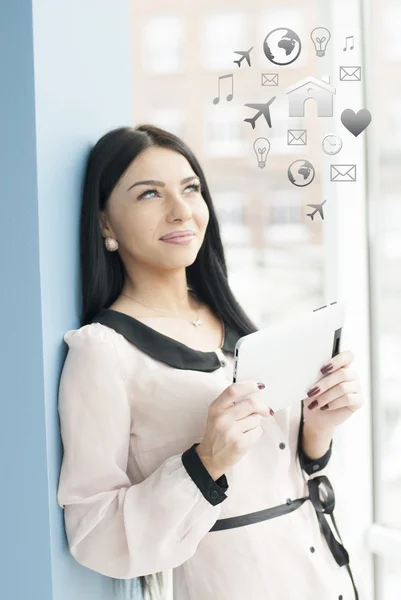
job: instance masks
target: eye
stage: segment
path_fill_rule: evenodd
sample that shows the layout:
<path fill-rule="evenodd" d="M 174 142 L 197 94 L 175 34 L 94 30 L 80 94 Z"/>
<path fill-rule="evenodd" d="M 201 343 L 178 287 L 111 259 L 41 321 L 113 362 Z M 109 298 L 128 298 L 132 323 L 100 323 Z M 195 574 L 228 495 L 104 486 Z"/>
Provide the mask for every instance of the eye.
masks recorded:
<path fill-rule="evenodd" d="M 141 199 L 148 196 L 148 194 L 158 193 L 156 189 L 149 189 L 138 196 L 138 199 Z"/>
<path fill-rule="evenodd" d="M 138 196 L 138 199 L 147 198 L 145 197 L 150 197 L 149 194 L 157 194 L 157 190 L 155 189 L 149 189 L 144 192 Z M 194 183 L 187 186 L 186 186 L 185 190 L 189 189 L 187 188 L 192 188 L 194 192 L 200 192 L 201 190 L 201 186 L 199 182 L 194 182 Z"/>
<path fill-rule="evenodd" d="M 199 192 L 201 188 L 200 184 L 196 182 L 196 183 L 191 184 L 184 189 L 193 188 L 194 192 Z"/>

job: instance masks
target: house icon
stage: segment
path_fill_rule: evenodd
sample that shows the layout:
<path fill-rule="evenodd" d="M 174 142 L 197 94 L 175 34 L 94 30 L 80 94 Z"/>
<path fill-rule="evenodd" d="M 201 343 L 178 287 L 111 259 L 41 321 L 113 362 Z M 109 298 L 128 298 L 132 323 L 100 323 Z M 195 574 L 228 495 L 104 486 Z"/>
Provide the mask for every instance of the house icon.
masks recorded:
<path fill-rule="evenodd" d="M 289 116 L 298 117 L 305 117 L 305 101 L 311 98 L 317 102 L 317 109 L 318 117 L 329 117 L 333 116 L 333 94 L 337 93 L 329 84 L 313 77 L 309 77 L 302 80 L 289 88 L 287 92 L 289 100 Z"/>

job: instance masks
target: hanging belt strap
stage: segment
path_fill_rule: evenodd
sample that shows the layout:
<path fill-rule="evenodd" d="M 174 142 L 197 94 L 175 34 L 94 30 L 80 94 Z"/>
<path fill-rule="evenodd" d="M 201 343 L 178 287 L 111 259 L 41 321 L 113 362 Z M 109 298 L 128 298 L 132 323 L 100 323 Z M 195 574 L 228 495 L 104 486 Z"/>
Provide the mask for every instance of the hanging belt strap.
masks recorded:
<path fill-rule="evenodd" d="M 359 600 L 358 592 L 354 580 L 349 564 L 349 557 L 348 553 L 342 544 L 342 540 L 337 527 L 334 517 L 333 512 L 335 504 L 334 491 L 329 479 L 325 476 L 321 475 L 308 480 L 309 496 L 304 497 L 293 500 L 288 499 L 286 504 L 279 505 L 271 508 L 243 515 L 221 519 L 217 520 L 209 532 L 234 528 L 249 525 L 284 515 L 294 511 L 300 507 L 306 500 L 310 500 L 313 505 L 324 536 L 334 558 L 339 566 L 346 566 L 348 572 L 350 576 L 355 595 L 355 600 Z M 334 526 L 341 543 L 336 540 L 324 515 L 325 513 L 330 515 Z M 321 500 L 319 486 L 323 484 L 326 497 L 324 501 Z"/>
<path fill-rule="evenodd" d="M 333 555 L 338 565 L 346 567 L 350 576 L 355 595 L 355 600 L 359 599 L 353 576 L 349 564 L 349 555 L 342 543 L 342 539 L 337 527 L 333 512 L 335 504 L 334 490 L 327 476 L 321 475 L 308 480 L 309 498 L 313 505 L 324 536 Z M 330 515 L 333 524 L 341 543 L 336 540 L 324 515 L 325 513 Z M 326 492 L 326 499 L 322 501 L 319 494 L 319 487 L 322 483 Z"/>

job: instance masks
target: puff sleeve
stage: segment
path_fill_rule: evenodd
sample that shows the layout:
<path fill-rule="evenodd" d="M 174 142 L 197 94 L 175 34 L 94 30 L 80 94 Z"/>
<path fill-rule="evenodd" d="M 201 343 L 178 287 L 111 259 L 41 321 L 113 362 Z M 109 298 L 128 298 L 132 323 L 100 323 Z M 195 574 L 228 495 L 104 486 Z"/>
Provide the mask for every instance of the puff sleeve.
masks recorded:
<path fill-rule="evenodd" d="M 223 478 L 215 482 L 203 474 L 203 485 L 199 486 L 190 474 L 191 470 L 200 472 L 193 449 L 189 449 L 183 460 L 183 454 L 173 455 L 166 460 L 149 476 L 139 483 L 131 482 L 127 474 L 130 444 L 131 414 L 126 387 L 113 330 L 97 323 L 93 323 L 68 332 L 63 336 L 69 348 L 60 379 L 58 405 L 63 452 L 57 497 L 58 505 L 64 509 L 64 520 L 69 549 L 74 558 L 84 566 L 109 577 L 128 579 L 173 568 L 182 564 L 194 554 L 199 543 L 219 517 L 222 501 L 226 498 Z M 209 490 L 214 501 L 208 501 L 205 490 Z"/>

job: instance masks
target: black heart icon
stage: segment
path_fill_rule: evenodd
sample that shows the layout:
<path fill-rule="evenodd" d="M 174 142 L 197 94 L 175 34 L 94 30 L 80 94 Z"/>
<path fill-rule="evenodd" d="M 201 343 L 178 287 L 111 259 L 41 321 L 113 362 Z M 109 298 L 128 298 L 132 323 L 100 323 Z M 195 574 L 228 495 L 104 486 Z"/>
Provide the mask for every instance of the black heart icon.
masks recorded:
<path fill-rule="evenodd" d="M 356 137 L 366 129 L 371 122 L 372 118 L 370 111 L 366 109 L 360 109 L 357 114 L 351 109 L 345 109 L 341 115 L 341 120 L 344 126 Z"/>

